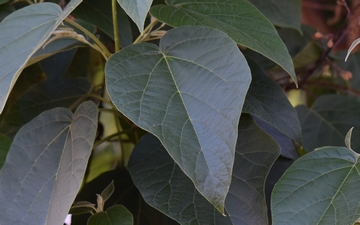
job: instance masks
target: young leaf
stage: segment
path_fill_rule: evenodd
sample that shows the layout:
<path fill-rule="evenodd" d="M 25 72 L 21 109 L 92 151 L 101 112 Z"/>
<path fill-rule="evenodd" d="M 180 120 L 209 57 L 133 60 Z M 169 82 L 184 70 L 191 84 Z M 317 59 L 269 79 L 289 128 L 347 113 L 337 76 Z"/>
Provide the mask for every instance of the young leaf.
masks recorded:
<path fill-rule="evenodd" d="M 349 149 L 342 147 L 323 147 L 300 158 L 287 170 L 275 186 L 272 195 L 271 204 L 273 224 L 334 224 L 338 225 L 353 224 L 360 216 L 360 209 L 359 205 L 360 199 L 360 191 L 359 187 L 360 179 L 359 168 L 360 170 L 359 155 Z"/>
<path fill-rule="evenodd" d="M 124 206 L 120 205 L 114 205 L 103 212 L 97 213 L 90 217 L 88 221 L 87 225 L 95 225 L 114 224 L 129 225 L 133 225 L 133 217 L 132 215 Z"/>
<path fill-rule="evenodd" d="M 266 122 L 277 129 L 281 132 L 299 143 L 302 143 L 301 130 L 301 126 L 296 111 L 290 103 L 281 87 L 273 81 L 259 65 L 252 60 L 248 59 L 248 63 L 252 72 L 252 77 L 253 81 L 251 84 L 244 103 L 243 112 L 251 114 Z"/>
<path fill-rule="evenodd" d="M 117 0 L 120 5 L 133 21 L 134 21 L 138 28 L 140 32 L 143 32 L 145 20 L 149 10 L 152 3 L 152 0 L 130 0 L 132 1 L 126 0 Z"/>
<path fill-rule="evenodd" d="M 249 0 L 249 2 L 255 5 L 271 22 L 277 26 L 282 27 L 294 28 L 301 32 L 301 26 L 300 28 L 301 18 L 301 0 L 274 0 L 270 1 L 256 0 Z"/>
<path fill-rule="evenodd" d="M 156 5 L 151 8 L 150 12 L 152 16 L 165 23 L 175 27 L 187 25 L 204 25 L 218 29 L 226 33 L 237 43 L 260 53 L 278 64 L 291 75 L 296 84 L 297 80 L 292 60 L 284 44 L 272 24 L 252 4 L 245 0 L 199 0 L 195 1 L 191 0 L 168 0 L 169 5 Z"/>
<path fill-rule="evenodd" d="M 217 208 L 223 212 L 225 198 L 230 184 L 239 117 L 247 90 L 251 79 L 250 72 L 245 59 L 233 41 L 224 33 L 213 28 L 188 26 L 171 30 L 160 40 L 160 48 L 153 44 L 143 43 L 126 48 L 111 57 L 107 63 L 105 68 L 107 88 L 111 99 L 118 109 L 138 126 L 152 133 L 159 138 L 169 153 L 180 167 L 192 180 L 199 191 Z"/>
<path fill-rule="evenodd" d="M 359 38 L 354 41 L 353 42 L 349 48 L 347 54 L 345 58 L 345 60 L 346 62 L 351 52 L 360 42 L 360 38 Z"/>
<path fill-rule="evenodd" d="M 0 113 L 2 112 L 7 99 L 11 90 L 30 57 L 44 44 L 47 39 L 56 28 L 82 0 L 72 0 L 62 12 L 61 9 L 57 4 L 51 3 L 41 3 L 28 6 L 21 9 L 11 14 L 0 23 L 0 81 Z"/>
<path fill-rule="evenodd" d="M 71 206 L 80 187 L 91 151 L 96 132 L 97 122 L 97 108 L 95 104 L 91 102 L 85 102 L 79 106 L 73 115 L 70 110 L 63 108 L 57 108 L 44 112 L 20 129 L 14 139 L 4 165 L 0 172 L 0 209 L 1 213 L 0 224 L 26 224 L 33 225 L 44 224 L 49 225 L 58 224 L 64 221 Z"/>
<path fill-rule="evenodd" d="M 69 213 L 69 214 L 73 215 L 77 215 L 89 213 L 95 212 L 96 208 L 95 209 L 95 204 L 94 204 L 90 202 L 84 201 L 80 201 L 82 202 L 77 202 L 71 206 Z"/>
<path fill-rule="evenodd" d="M 351 127 L 355 127 L 353 134 L 356 137 L 359 135 L 360 127 L 360 99 L 355 97 L 350 96 L 334 95 L 326 95 L 318 98 L 314 103 L 310 109 L 302 105 L 297 107 L 296 108 L 302 128 L 303 144 L 306 151 L 311 151 L 318 147 L 327 146 L 339 146 L 343 145 L 346 134 L 350 129 Z M 360 139 L 358 138 L 353 138 L 351 145 L 353 150 L 360 153 Z"/>
<path fill-rule="evenodd" d="M 115 188 L 114 185 L 114 181 L 112 181 L 101 193 L 101 197 L 102 197 L 104 202 L 110 198 L 110 197 L 113 193 Z"/>
<path fill-rule="evenodd" d="M 235 160 L 231 184 L 225 205 L 227 217 L 225 217 L 215 210 L 214 207 L 205 200 L 196 189 L 191 181 L 181 170 L 169 155 L 159 141 L 153 136 L 149 134 L 143 137 L 135 148 L 129 162 L 129 171 L 135 184 L 143 195 L 146 202 L 170 217 L 182 224 L 219 224 L 223 225 L 250 224 L 267 224 L 267 208 L 265 202 L 265 198 L 264 189 L 266 176 L 271 166 L 278 156 L 280 151 L 279 147 L 273 139 L 259 128 L 254 122 L 249 115 L 244 114 L 241 118 L 239 128 L 239 133 L 235 155 Z"/>
<path fill-rule="evenodd" d="M 347 148 L 352 150 L 351 147 L 351 142 L 352 132 L 354 127 L 352 127 L 348 132 L 345 138 L 345 145 Z"/>

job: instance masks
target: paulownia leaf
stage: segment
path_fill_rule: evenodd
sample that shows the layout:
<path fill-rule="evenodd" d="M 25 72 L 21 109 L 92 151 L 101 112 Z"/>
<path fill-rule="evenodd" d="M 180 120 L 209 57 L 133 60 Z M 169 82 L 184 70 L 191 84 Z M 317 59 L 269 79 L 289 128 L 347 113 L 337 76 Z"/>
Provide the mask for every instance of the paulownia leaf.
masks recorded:
<path fill-rule="evenodd" d="M 311 151 L 318 147 L 327 146 L 343 146 L 345 137 L 351 127 L 355 127 L 353 134 L 354 137 L 360 136 L 360 99 L 355 97 L 338 95 L 332 94 L 334 95 L 326 95 L 318 98 L 314 103 L 310 109 L 304 106 L 299 106 L 296 108 L 302 128 L 303 144 L 306 151 Z M 360 139 L 358 138 L 353 138 L 351 145 L 354 151 L 360 152 Z"/>
<path fill-rule="evenodd" d="M 274 24 L 280 27 L 287 27 L 296 29 L 301 32 L 300 21 L 301 23 L 301 0 L 273 0 L 269 1 L 257 0 L 248 0 L 253 4 Z"/>
<path fill-rule="evenodd" d="M 8 152 L 10 148 L 11 143 L 11 139 L 10 139 L 7 137 L 1 134 L 0 135 L 0 169 L 1 169 L 4 163 Z"/>
<path fill-rule="evenodd" d="M 90 91 L 91 85 L 85 78 L 77 78 L 74 79 L 46 80 L 33 86 L 22 95 L 9 110 L 0 124 L 0 133 L 13 137 L 21 126 L 28 122 L 45 110 L 48 110 L 55 107 L 70 107 L 86 95 Z"/>
<path fill-rule="evenodd" d="M 188 26 L 171 30 L 160 40 L 160 47 L 147 43 L 143 43 L 131 46 L 124 49 L 110 58 L 106 65 L 106 83 L 111 100 L 120 111 L 140 127 L 152 133 L 159 138 L 172 157 L 181 168 L 192 180 L 199 191 L 217 208 L 222 211 L 230 183 L 237 132 L 237 126 L 244 99 L 251 79 L 250 72 L 245 59 L 233 41 L 223 32 L 208 27 Z"/>
<path fill-rule="evenodd" d="M 256 125 L 249 115 L 243 115 L 240 120 L 238 141 L 236 148 L 236 154 L 231 184 L 229 193 L 226 199 L 226 217 L 223 216 L 208 202 L 203 197 L 196 189 L 191 181 L 182 171 L 168 154 L 159 141 L 153 136 L 149 134 L 143 137 L 135 148 L 129 162 L 129 170 L 135 184 L 142 194 L 146 202 L 170 217 L 176 220 L 181 224 L 219 224 L 223 225 L 252 224 L 267 224 L 267 208 L 265 202 L 264 189 L 266 176 L 271 166 L 279 154 L 280 150 L 276 142 Z"/>
<path fill-rule="evenodd" d="M 63 108 L 57 108 L 44 112 L 20 129 L 14 139 L 4 165 L 0 172 L 0 209 L 1 213 L 0 224 L 25 224 L 32 225 L 45 224 L 51 225 L 62 224 L 80 187 L 93 144 L 95 136 L 97 124 L 97 108 L 95 104 L 91 102 L 85 102 L 79 106 L 73 115 L 70 110 Z"/>
<path fill-rule="evenodd" d="M 351 150 L 344 147 L 323 147 L 308 154 L 298 159 L 284 174 L 275 186 L 272 195 L 271 203 L 273 223 L 278 225 L 285 224 L 334 224 L 338 225 L 353 224 L 360 216 L 360 209 L 359 205 L 360 199 L 360 191 L 359 187 L 360 179 L 359 171 L 360 167 L 359 159 L 359 155 Z"/>
<path fill-rule="evenodd" d="M 87 225 L 110 225 L 114 224 L 129 225 L 133 225 L 133 217 L 132 215 L 124 206 L 120 205 L 114 205 L 103 212 L 97 213 L 90 217 L 88 221 Z"/>
<path fill-rule="evenodd" d="M 2 112 L 5 104 L 10 92 L 21 72 L 32 55 L 40 48 L 55 29 L 70 13 L 83 0 L 72 0 L 63 11 L 61 9 L 59 5 L 52 3 L 41 3 L 28 6 L 21 9 L 11 14 L 0 23 L 0 104 L 0 113 Z"/>
<path fill-rule="evenodd" d="M 112 13 L 112 3 L 111 5 L 112 0 L 85 0 L 71 13 L 76 17 L 86 21 L 95 25 L 110 37 L 114 40 L 114 35 Z M 117 7 L 117 18 L 120 42 L 122 47 L 129 46 L 132 42 L 132 35 L 130 22 L 126 14 L 119 5 Z"/>
<path fill-rule="evenodd" d="M 297 142 L 301 144 L 301 126 L 296 111 L 290 103 L 280 86 L 273 81 L 259 65 L 252 60 L 248 59 L 248 63 L 252 72 L 252 77 L 253 81 L 251 84 L 244 103 L 243 112 L 251 114 L 266 122 Z"/>
<path fill-rule="evenodd" d="M 134 21 L 138 28 L 141 33 L 144 29 L 144 25 L 146 17 L 152 3 L 152 0 L 117 0 L 120 5 L 133 21 Z"/>
<path fill-rule="evenodd" d="M 199 0 L 195 1 L 191 0 L 168 0 L 168 5 L 156 5 L 151 8 L 150 12 L 152 16 L 163 22 L 175 27 L 187 25 L 203 25 L 215 28 L 221 30 L 229 35 L 237 43 L 260 53 L 278 64 L 288 72 L 297 84 L 297 79 L 294 70 L 292 60 L 284 44 L 277 33 L 273 25 L 251 4 L 245 0 Z"/>

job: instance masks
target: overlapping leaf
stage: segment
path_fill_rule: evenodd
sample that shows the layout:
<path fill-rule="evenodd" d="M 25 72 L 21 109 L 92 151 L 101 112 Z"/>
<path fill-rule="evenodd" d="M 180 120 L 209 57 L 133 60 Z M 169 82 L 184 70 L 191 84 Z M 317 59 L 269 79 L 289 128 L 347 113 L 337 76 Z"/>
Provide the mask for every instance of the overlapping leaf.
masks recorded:
<path fill-rule="evenodd" d="M 278 35 L 273 25 L 251 4 L 245 0 L 199 0 L 195 1 L 189 0 L 168 0 L 169 5 L 156 5 L 151 8 L 150 12 L 152 16 L 163 22 L 175 27 L 187 25 L 203 25 L 215 28 L 224 31 L 237 43 L 260 53 L 278 64 L 287 71 L 297 83 L 297 79 L 294 70 L 291 58 L 284 44 Z"/>
<path fill-rule="evenodd" d="M 14 136 L 20 127 L 31 120 L 42 112 L 55 107 L 70 107 L 82 98 L 90 91 L 91 85 L 86 79 L 80 78 L 75 79 L 46 80 L 33 86 L 22 95 L 9 110 L 0 124 L 0 132 L 12 137 Z"/>
<path fill-rule="evenodd" d="M 73 115 L 70 110 L 63 108 L 56 108 L 43 113 L 21 128 L 14 139 L 4 165 L 0 172 L 0 209 L 1 213 L 0 224 L 27 224 L 31 225 L 46 224 L 50 225 L 59 224 L 63 222 L 80 187 L 84 174 L 95 136 L 97 124 L 97 108 L 95 104 L 91 102 L 85 102 L 79 106 Z"/>
<path fill-rule="evenodd" d="M 146 17 L 152 3 L 152 0 L 130 0 L 132 1 L 126 0 L 117 0 L 120 5 L 134 22 L 138 27 L 139 31 L 142 32 L 144 28 L 144 25 Z"/>
<path fill-rule="evenodd" d="M 306 151 L 311 151 L 318 147 L 327 146 L 342 146 L 344 142 L 345 136 L 348 131 L 351 127 L 355 127 L 354 132 L 354 136 L 360 136 L 360 99 L 355 97 L 336 95 L 326 95 L 317 99 L 310 109 L 304 106 L 300 106 L 296 107 L 302 129 L 303 143 Z M 354 138 L 352 141 L 353 150 L 360 152 L 360 138 Z"/>
<path fill-rule="evenodd" d="M 50 3 L 43 3 L 31 5 L 23 8 L 13 13 L 4 19 L 0 24 L 1 33 L 0 34 L 0 113 L 2 112 L 5 104 L 10 92 L 14 85 L 17 79 L 30 57 L 40 48 L 55 29 L 70 13 L 82 0 L 72 0 L 67 6 L 63 12 L 58 4 Z"/>
<path fill-rule="evenodd" d="M 128 47 L 111 57 L 107 63 L 105 68 L 108 91 L 111 99 L 118 109 L 140 127 L 152 133 L 159 138 L 167 150 L 181 168 L 192 180 L 199 191 L 222 212 L 225 199 L 230 183 L 237 132 L 237 127 L 242 106 L 251 79 L 250 72 L 245 59 L 237 48 L 236 44 L 223 32 L 208 27 L 188 26 L 171 30 L 160 40 L 160 48 L 152 44 L 144 43 Z"/>
<path fill-rule="evenodd" d="M 279 146 L 264 132 L 256 125 L 249 115 L 242 115 L 239 127 L 239 135 L 236 150 L 236 155 L 231 186 L 226 201 L 226 218 L 215 210 L 213 206 L 206 201 L 195 188 L 193 184 L 186 176 L 167 153 L 159 141 L 153 135 L 145 135 L 136 146 L 129 162 L 129 170 L 134 182 L 148 203 L 170 217 L 176 220 L 181 224 L 219 224 L 223 225 L 234 224 L 267 224 L 267 210 L 265 202 L 264 190 L 265 180 L 268 172 L 271 166 L 279 154 Z"/>
<path fill-rule="evenodd" d="M 252 77 L 253 81 L 250 86 L 249 90 L 247 94 L 243 109 L 243 113 L 249 113 L 257 117 L 266 122 L 297 142 L 301 144 L 301 128 L 296 111 L 291 105 L 280 86 L 275 83 L 258 64 L 253 61 L 248 59 L 248 62 L 252 72 Z"/>
<path fill-rule="evenodd" d="M 270 1 L 256 0 L 248 0 L 253 4 L 274 24 L 280 27 L 287 27 L 296 29 L 301 32 L 300 21 L 301 23 L 301 0 L 274 0 Z"/>
<path fill-rule="evenodd" d="M 360 191 L 359 186 L 360 180 L 359 169 L 360 171 L 359 155 L 351 150 L 344 147 L 323 147 L 304 156 L 299 159 L 285 172 L 283 176 L 275 186 L 272 195 L 272 202 L 271 206 L 272 210 L 273 223 L 278 225 L 287 224 L 334 224 L 338 225 L 353 224 L 360 216 L 360 209 L 359 205 L 360 199 Z"/>

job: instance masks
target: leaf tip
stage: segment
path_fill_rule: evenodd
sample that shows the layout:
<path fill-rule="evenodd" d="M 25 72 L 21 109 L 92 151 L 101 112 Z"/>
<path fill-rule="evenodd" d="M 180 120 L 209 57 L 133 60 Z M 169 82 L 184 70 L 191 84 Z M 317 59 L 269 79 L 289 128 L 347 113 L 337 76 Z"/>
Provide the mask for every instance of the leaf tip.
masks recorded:
<path fill-rule="evenodd" d="M 352 150 L 351 147 L 351 140 L 352 132 L 354 127 L 352 127 L 348 132 L 345 138 L 345 144 L 348 149 Z"/>

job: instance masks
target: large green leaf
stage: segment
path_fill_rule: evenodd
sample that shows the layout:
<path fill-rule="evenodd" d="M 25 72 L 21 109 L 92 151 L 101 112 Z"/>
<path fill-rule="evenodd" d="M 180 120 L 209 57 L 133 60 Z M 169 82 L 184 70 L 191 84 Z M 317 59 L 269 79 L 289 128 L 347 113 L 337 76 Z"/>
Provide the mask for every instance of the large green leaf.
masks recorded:
<path fill-rule="evenodd" d="M 88 221 L 87 225 L 110 225 L 114 224 L 129 225 L 133 225 L 133 217 L 132 215 L 124 206 L 120 205 L 114 205 L 103 212 L 97 213 L 90 217 Z"/>
<path fill-rule="evenodd" d="M 112 7 L 111 0 L 84 0 L 81 5 L 80 5 L 74 10 L 72 14 L 78 18 L 79 18 L 95 25 L 110 37 L 114 40 L 114 34 L 112 14 Z M 126 14 L 119 5 L 117 8 L 117 20 L 121 46 L 124 47 L 130 45 L 132 42 L 132 38 L 131 27 L 130 22 Z"/>
<path fill-rule="evenodd" d="M 300 21 L 301 23 L 301 0 L 274 0 L 270 1 L 256 0 L 248 0 L 253 4 L 274 24 L 281 27 L 287 27 L 296 29 L 301 32 Z"/>
<path fill-rule="evenodd" d="M 251 84 L 244 103 L 243 112 L 254 115 L 266 122 L 299 143 L 301 143 L 301 128 L 296 111 L 291 105 L 280 86 L 274 82 L 258 64 L 253 61 L 248 59 L 249 66 L 252 72 L 252 77 L 253 81 Z"/>
<path fill-rule="evenodd" d="M 175 27 L 187 25 L 204 25 L 222 30 L 230 36 L 235 42 L 262 54 L 277 63 L 289 73 L 296 83 L 297 81 L 291 58 L 284 44 L 278 35 L 273 25 L 251 4 L 245 0 L 200 0 L 196 1 L 188 0 L 168 0 L 169 5 L 156 5 L 151 8 L 150 12 L 154 17 L 163 22 Z"/>
<path fill-rule="evenodd" d="M 351 127 L 355 127 L 354 132 L 354 136 L 360 136 L 360 99 L 355 97 L 338 95 L 332 94 L 334 95 L 326 95 L 319 98 L 315 101 L 311 108 L 308 108 L 304 106 L 299 106 L 296 108 L 302 128 L 303 144 L 306 151 L 311 151 L 318 147 L 327 146 L 339 146 L 343 145 L 346 134 Z M 352 141 L 353 150 L 360 152 L 360 139 L 355 137 Z"/>
<path fill-rule="evenodd" d="M 10 92 L 21 72 L 32 55 L 40 48 L 55 29 L 70 13 L 82 0 L 72 0 L 62 12 L 61 8 L 57 4 L 51 3 L 41 3 L 28 6 L 21 9 L 11 14 L 0 23 L 0 104 L 0 113 L 2 112 L 5 104 Z"/>
<path fill-rule="evenodd" d="M 97 106 L 91 102 L 82 103 L 73 115 L 70 110 L 63 108 L 56 108 L 43 113 L 21 128 L 14 139 L 4 165 L 0 172 L 0 209 L 1 213 L 0 224 L 28 224 L 30 225 L 47 224 L 51 225 L 62 224 L 80 187 L 90 154 L 95 136 L 97 124 Z"/>
<path fill-rule="evenodd" d="M 46 80 L 33 86 L 22 95 L 9 110 L 0 124 L 0 132 L 11 137 L 20 129 L 20 127 L 31 120 L 42 112 L 56 107 L 71 107 L 84 97 L 90 91 L 91 85 L 85 78 L 78 78 L 76 79 L 50 80 Z"/>
<path fill-rule="evenodd" d="M 213 205 L 223 212 L 225 198 L 230 184 L 239 117 L 247 90 L 251 79 L 249 69 L 245 59 L 238 49 L 236 45 L 227 35 L 220 31 L 206 27 L 187 26 L 171 30 L 160 40 L 160 47 L 147 43 L 143 43 L 131 46 L 124 49 L 110 58 L 106 65 L 106 82 L 110 98 L 120 111 L 140 127 L 152 133 L 159 138 L 170 154 L 181 168 L 192 180 L 197 188 Z"/>
<path fill-rule="evenodd" d="M 145 201 L 165 214 L 176 220 L 181 224 L 219 224 L 223 225 L 234 224 L 267 224 L 267 208 L 265 203 L 264 188 L 266 176 L 271 166 L 279 154 L 280 149 L 276 142 L 256 125 L 249 115 L 243 115 L 240 120 L 238 141 L 236 148 L 236 155 L 230 189 L 226 201 L 226 218 L 217 212 L 212 205 L 207 202 L 198 192 L 191 181 L 181 170 L 169 155 L 158 140 L 153 135 L 145 135 L 136 146 L 129 162 L 129 171 L 135 184 L 143 195 Z"/>
<path fill-rule="evenodd" d="M 284 174 L 275 186 L 272 195 L 272 201 L 271 206 L 272 210 L 273 224 L 279 225 L 282 224 L 334 224 L 338 225 L 353 224 L 360 216 L 360 209 L 359 205 L 360 199 L 360 191 L 359 187 L 360 181 L 359 169 L 360 171 L 359 155 L 349 149 L 342 147 L 323 147 L 308 154 L 297 160 Z"/>
<path fill-rule="evenodd" d="M 4 163 L 8 152 L 10 148 L 11 143 L 11 139 L 10 139 L 7 137 L 1 134 L 0 135 L 0 169 L 1 169 Z"/>
<path fill-rule="evenodd" d="M 152 3 L 152 0 L 117 0 L 120 5 L 133 21 L 134 21 L 138 28 L 140 32 L 142 32 L 144 28 L 144 26 L 145 20 L 149 10 Z"/>

